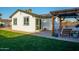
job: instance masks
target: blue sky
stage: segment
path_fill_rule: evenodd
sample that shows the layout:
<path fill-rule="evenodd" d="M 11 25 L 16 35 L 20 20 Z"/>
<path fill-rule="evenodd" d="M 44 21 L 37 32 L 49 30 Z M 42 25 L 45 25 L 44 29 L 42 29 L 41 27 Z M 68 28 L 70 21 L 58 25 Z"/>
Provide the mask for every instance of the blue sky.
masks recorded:
<path fill-rule="evenodd" d="M 6 19 L 10 17 L 9 16 L 13 13 L 18 9 L 24 10 L 31 9 L 32 9 L 32 12 L 38 14 L 45 14 L 50 12 L 51 11 L 60 10 L 64 9 L 68 9 L 72 7 L 0 7 L 0 13 L 2 13 L 2 18 Z"/>

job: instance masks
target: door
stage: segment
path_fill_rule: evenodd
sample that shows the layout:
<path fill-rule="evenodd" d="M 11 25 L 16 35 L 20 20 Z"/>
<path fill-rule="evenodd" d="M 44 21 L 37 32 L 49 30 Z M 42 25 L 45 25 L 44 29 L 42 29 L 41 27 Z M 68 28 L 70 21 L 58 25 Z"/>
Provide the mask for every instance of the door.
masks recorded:
<path fill-rule="evenodd" d="M 41 19 L 36 19 L 36 30 L 40 30 L 41 28 Z"/>

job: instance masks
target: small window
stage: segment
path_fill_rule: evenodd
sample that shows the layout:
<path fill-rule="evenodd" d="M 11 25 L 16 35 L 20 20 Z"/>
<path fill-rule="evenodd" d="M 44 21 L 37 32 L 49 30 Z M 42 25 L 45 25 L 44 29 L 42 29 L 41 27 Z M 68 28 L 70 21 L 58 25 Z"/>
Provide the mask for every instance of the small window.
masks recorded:
<path fill-rule="evenodd" d="M 17 18 L 14 18 L 13 21 L 13 25 L 17 25 Z"/>
<path fill-rule="evenodd" d="M 24 17 L 24 25 L 29 25 L 29 17 Z"/>

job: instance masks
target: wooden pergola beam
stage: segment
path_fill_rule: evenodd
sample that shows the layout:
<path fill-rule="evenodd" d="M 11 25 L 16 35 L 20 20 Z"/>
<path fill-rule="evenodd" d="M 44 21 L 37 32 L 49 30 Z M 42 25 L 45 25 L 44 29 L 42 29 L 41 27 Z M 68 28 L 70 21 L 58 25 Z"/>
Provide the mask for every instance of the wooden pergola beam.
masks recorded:
<path fill-rule="evenodd" d="M 74 13 L 79 13 L 79 8 L 76 8 L 72 9 L 64 10 L 54 11 L 49 12 L 53 15 L 65 14 Z"/>
<path fill-rule="evenodd" d="M 61 18 L 62 16 L 64 20 L 65 17 L 77 17 L 77 20 L 79 20 L 78 16 L 79 18 L 78 14 L 77 16 L 76 13 L 79 13 L 79 9 L 74 9 L 72 10 L 66 10 L 60 11 L 50 12 L 52 15 L 52 34 L 56 33 L 55 32 L 54 27 L 55 29 L 54 24 L 55 16 L 59 17 L 60 24 L 59 29 L 60 27 L 59 31 L 61 32 L 62 28 L 62 22 Z M 67 14 L 65 16 L 62 14 Z M 69 14 L 71 15 L 68 15 Z M 73 15 L 72 16 L 72 14 L 73 14 Z M 60 15 L 61 15 L 61 16 L 60 17 Z M 74 13 L 75 13 L 75 14 L 74 14 Z"/>
<path fill-rule="evenodd" d="M 56 33 L 55 32 L 55 29 L 54 31 L 55 27 L 54 26 L 55 16 L 52 16 L 52 34 Z M 62 22 L 61 17 L 58 17 L 60 22 L 59 26 L 59 30 L 61 33 L 62 27 Z"/>
<path fill-rule="evenodd" d="M 52 17 L 52 33 L 54 33 L 54 21 L 55 17 L 53 15 Z"/>

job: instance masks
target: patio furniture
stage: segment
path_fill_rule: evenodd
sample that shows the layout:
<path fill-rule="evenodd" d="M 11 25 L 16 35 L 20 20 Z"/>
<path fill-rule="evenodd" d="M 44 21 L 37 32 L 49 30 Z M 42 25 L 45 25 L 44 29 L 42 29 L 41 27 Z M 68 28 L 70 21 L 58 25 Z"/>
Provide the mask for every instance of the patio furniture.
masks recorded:
<path fill-rule="evenodd" d="M 62 33 L 61 31 L 61 36 L 64 37 L 71 37 L 71 35 L 72 29 L 63 29 Z"/>

